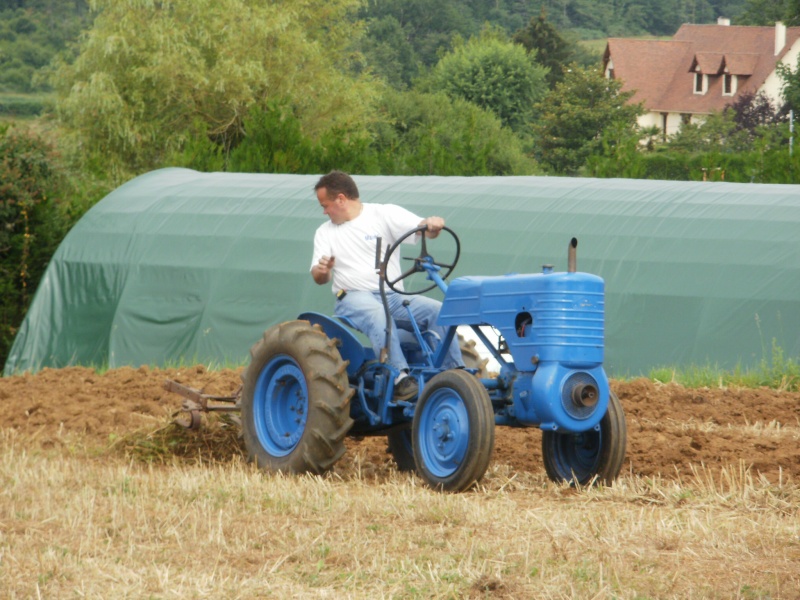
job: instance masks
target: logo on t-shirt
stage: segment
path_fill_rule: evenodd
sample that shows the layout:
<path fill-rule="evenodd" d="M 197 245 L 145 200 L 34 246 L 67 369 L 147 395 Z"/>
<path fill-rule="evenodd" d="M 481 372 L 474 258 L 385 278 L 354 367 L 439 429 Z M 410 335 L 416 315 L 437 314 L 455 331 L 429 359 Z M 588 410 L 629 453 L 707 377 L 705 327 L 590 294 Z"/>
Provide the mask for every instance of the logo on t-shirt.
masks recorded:
<path fill-rule="evenodd" d="M 374 241 L 376 240 L 378 236 L 375 234 L 367 234 L 364 236 L 364 240 L 367 241 Z"/>

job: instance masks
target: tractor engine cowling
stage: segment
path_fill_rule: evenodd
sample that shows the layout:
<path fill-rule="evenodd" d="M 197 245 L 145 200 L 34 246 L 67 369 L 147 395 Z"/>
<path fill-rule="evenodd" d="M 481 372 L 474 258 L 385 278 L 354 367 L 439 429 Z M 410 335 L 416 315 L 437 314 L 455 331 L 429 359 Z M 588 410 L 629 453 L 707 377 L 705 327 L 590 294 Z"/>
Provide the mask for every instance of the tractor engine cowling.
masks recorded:
<path fill-rule="evenodd" d="M 547 266 L 542 274 L 510 275 L 491 277 L 464 277 L 453 280 L 447 290 L 438 321 L 439 325 L 491 325 L 501 333 L 506 342 L 517 372 L 513 385 L 514 418 L 523 425 L 538 424 L 544 429 L 575 431 L 584 431 L 596 425 L 605 413 L 608 403 L 608 380 L 602 367 L 604 351 L 604 283 L 601 277 L 580 272 L 554 273 Z"/>
<path fill-rule="evenodd" d="M 609 384 L 604 369 L 600 366 L 590 369 L 575 369 L 566 367 L 558 363 L 542 363 L 534 374 L 524 373 L 513 382 L 513 416 L 518 423 L 524 425 L 537 425 L 544 430 L 575 432 L 585 431 L 596 426 L 605 414 L 608 406 L 609 398 Z"/>

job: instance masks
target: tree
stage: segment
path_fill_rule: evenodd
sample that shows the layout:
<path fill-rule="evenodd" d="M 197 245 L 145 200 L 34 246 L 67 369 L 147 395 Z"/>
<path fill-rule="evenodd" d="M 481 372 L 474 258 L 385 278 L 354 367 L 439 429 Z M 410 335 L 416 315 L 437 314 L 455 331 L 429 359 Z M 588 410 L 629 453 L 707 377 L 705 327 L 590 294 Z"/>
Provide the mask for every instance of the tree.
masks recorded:
<path fill-rule="evenodd" d="M 749 133 L 738 126 L 735 119 L 735 112 L 731 110 L 714 111 L 701 122 L 684 123 L 679 130 L 669 138 L 666 147 L 671 151 L 693 154 L 716 152 L 737 152 L 746 149 L 749 143 Z"/>
<path fill-rule="evenodd" d="M 525 155 L 521 140 L 501 124 L 495 115 L 459 98 L 451 99 L 442 93 L 428 94 L 412 91 L 387 93 L 382 104 L 382 118 L 375 128 L 373 149 L 380 161 L 380 173 L 402 175 L 528 175 L 539 172 L 536 163 Z"/>
<path fill-rule="evenodd" d="M 783 112 L 773 104 L 769 97 L 763 91 L 756 94 L 752 92 L 744 92 L 735 101 L 727 106 L 726 110 L 732 111 L 734 120 L 739 130 L 745 130 L 754 136 L 759 128 L 777 123 L 783 119 Z"/>
<path fill-rule="evenodd" d="M 796 114 L 800 114 L 800 58 L 794 69 L 791 66 L 779 63 L 777 67 L 778 74 L 782 82 L 782 94 L 786 104 L 786 108 L 794 110 Z"/>
<path fill-rule="evenodd" d="M 620 130 L 634 131 L 636 127 L 636 119 L 644 110 L 641 104 L 628 104 L 634 92 L 621 92 L 621 82 L 604 78 L 599 69 L 581 68 L 574 66 L 565 73 L 564 79 L 543 100 L 537 107 L 540 116 L 533 128 L 537 157 L 557 173 L 574 174 L 583 166 L 590 155 L 603 151 L 603 132 L 613 128 L 616 137 L 621 138 Z"/>
<path fill-rule="evenodd" d="M 504 125 L 515 131 L 522 131 L 528 126 L 533 114 L 533 106 L 546 92 L 546 69 L 535 63 L 535 53 L 529 53 L 521 46 L 486 34 L 459 46 L 440 60 L 431 72 L 430 79 L 419 88 L 430 91 L 442 91 L 452 98 L 460 98 L 494 113 Z"/>
<path fill-rule="evenodd" d="M 368 124 L 377 90 L 366 76 L 354 77 L 348 71 L 351 62 L 350 45 L 360 35 L 357 25 L 348 21 L 359 2 L 355 0 L 277 0 L 267 3 L 254 0 L 175 0 L 168 2 L 133 0 L 94 0 L 95 21 L 82 43 L 79 55 L 73 64 L 60 63 L 51 77 L 59 94 L 57 111 L 84 151 L 110 167 L 119 178 L 164 164 L 165 157 L 180 149 L 201 121 L 205 127 L 204 133 L 229 152 L 242 138 L 242 120 L 252 105 L 262 105 L 271 98 L 287 99 L 303 125 L 304 133 L 314 138 L 331 129 L 363 131 Z"/>
<path fill-rule="evenodd" d="M 571 46 L 546 19 L 546 13 L 543 6 L 540 16 L 531 18 L 527 26 L 514 34 L 513 41 L 524 46 L 540 65 L 548 69 L 546 79 L 551 90 L 562 78 L 567 64 L 574 61 L 574 53 Z"/>
<path fill-rule="evenodd" d="M 353 137 L 335 129 L 325 133 L 319 140 L 313 140 L 302 131 L 302 125 L 288 102 L 278 99 L 268 101 L 266 106 L 252 106 L 242 120 L 243 138 L 230 152 L 225 153 L 222 148 L 201 134 L 188 141 L 180 152 L 170 157 L 169 163 L 202 171 L 256 172 L 309 174 L 325 172 L 336 169 L 363 174 L 374 174 L 378 172 L 377 161 L 367 136 Z M 204 125 L 200 122 L 197 127 L 202 130 Z"/>
<path fill-rule="evenodd" d="M 766 148 L 781 145 L 784 137 L 783 127 L 779 127 L 785 120 L 785 112 L 775 107 L 767 95 L 760 93 L 756 94 L 752 93 L 742 93 L 730 104 L 720 111 L 714 111 L 701 122 L 684 124 L 677 133 L 670 137 L 666 146 L 668 151 L 695 154 L 707 153 L 724 154 L 746 153 L 760 146 Z"/>
<path fill-rule="evenodd" d="M 53 150 L 41 138 L 26 132 L 11 131 L 7 125 L 0 125 L 0 214 L 3 226 L 0 230 L 0 315 L 0 364 L 4 363 L 16 333 L 50 258 L 66 232 L 70 223 L 69 214 L 58 193 L 59 188 L 63 183 Z"/>
<path fill-rule="evenodd" d="M 769 26 L 773 25 L 776 21 L 780 21 L 787 25 L 791 26 L 800 25 L 800 0 L 746 0 L 745 9 L 736 22 L 741 25 L 750 25 Z"/>
<path fill-rule="evenodd" d="M 475 20 L 469 7 L 464 4 L 463 0 L 368 0 L 363 7 L 359 17 L 368 20 L 368 36 L 373 44 L 379 46 L 385 43 L 392 43 L 395 35 L 393 31 L 375 23 L 385 23 L 386 19 L 390 18 L 397 22 L 403 33 L 404 40 L 402 46 L 408 45 L 413 50 L 413 55 L 405 55 L 405 59 L 412 59 L 415 64 L 404 64 L 404 71 L 416 71 L 420 66 L 429 67 L 436 63 L 439 57 L 440 49 L 449 45 L 454 36 L 468 37 L 479 32 L 482 23 Z M 406 54 L 406 48 L 400 47 L 400 55 Z M 377 65 L 372 54 L 370 62 Z"/>
<path fill-rule="evenodd" d="M 367 58 L 368 65 L 380 76 L 396 89 L 407 89 L 411 84 L 413 79 L 418 75 L 420 67 L 420 59 L 400 22 L 392 14 L 384 17 L 370 19 L 367 23 L 367 29 L 368 35 L 364 37 L 360 48 Z"/>

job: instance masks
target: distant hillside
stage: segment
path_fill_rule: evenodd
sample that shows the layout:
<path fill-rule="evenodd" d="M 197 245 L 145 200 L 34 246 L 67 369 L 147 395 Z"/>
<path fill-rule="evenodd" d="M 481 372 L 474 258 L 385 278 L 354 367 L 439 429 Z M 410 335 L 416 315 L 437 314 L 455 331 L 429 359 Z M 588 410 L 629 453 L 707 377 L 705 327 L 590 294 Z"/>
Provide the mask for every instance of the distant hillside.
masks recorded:
<path fill-rule="evenodd" d="M 34 75 L 40 68 L 48 64 L 58 52 L 67 52 L 74 46 L 82 29 L 89 25 L 87 0 L 0 0 L 0 92 L 28 92 L 46 91 L 48 87 L 45 82 L 37 81 Z"/>
<path fill-rule="evenodd" d="M 443 48 L 449 48 L 455 36 L 465 39 L 477 34 L 488 24 L 512 35 L 541 14 L 567 39 L 575 41 L 639 35 L 671 35 L 685 22 L 712 23 L 721 15 L 734 20 L 756 4 L 756 0 L 579 0 L 368 0 L 355 18 L 364 19 L 369 25 L 367 42 L 362 50 L 370 63 L 384 66 L 393 61 L 393 69 L 410 82 L 415 74 L 436 62 Z M 87 0 L 0 0 L 0 92 L 25 93 L 47 91 L 47 84 L 33 76 L 59 52 L 73 52 L 81 31 L 91 24 Z"/>

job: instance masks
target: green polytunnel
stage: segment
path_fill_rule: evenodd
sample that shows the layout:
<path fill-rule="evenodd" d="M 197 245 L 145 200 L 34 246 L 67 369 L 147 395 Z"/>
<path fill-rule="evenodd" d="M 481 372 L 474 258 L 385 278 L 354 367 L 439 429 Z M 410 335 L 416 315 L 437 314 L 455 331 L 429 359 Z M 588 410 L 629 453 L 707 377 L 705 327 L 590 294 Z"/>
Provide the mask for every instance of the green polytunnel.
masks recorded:
<path fill-rule="evenodd" d="M 462 258 L 453 276 L 540 272 L 544 263 L 566 271 L 569 239 L 578 238 L 577 269 L 603 276 L 606 286 L 606 367 L 612 375 L 635 375 L 662 365 L 716 364 L 724 368 L 752 365 L 769 356 L 773 342 L 791 357 L 800 353 L 800 186 L 580 178 L 512 177 L 355 176 L 363 201 L 400 204 L 422 216 L 442 215 L 461 238 Z M 78 364 L 114 367 L 199 362 L 207 364 L 240 364 L 265 328 L 309 310 L 331 313 L 333 301 L 329 286 L 314 285 L 309 273 L 314 230 L 325 218 L 312 191 L 318 175 L 208 173 L 172 168 L 147 173 L 119 187 L 86 213 L 61 244 L 46 271 L 4 366 L 5 374 Z"/>

